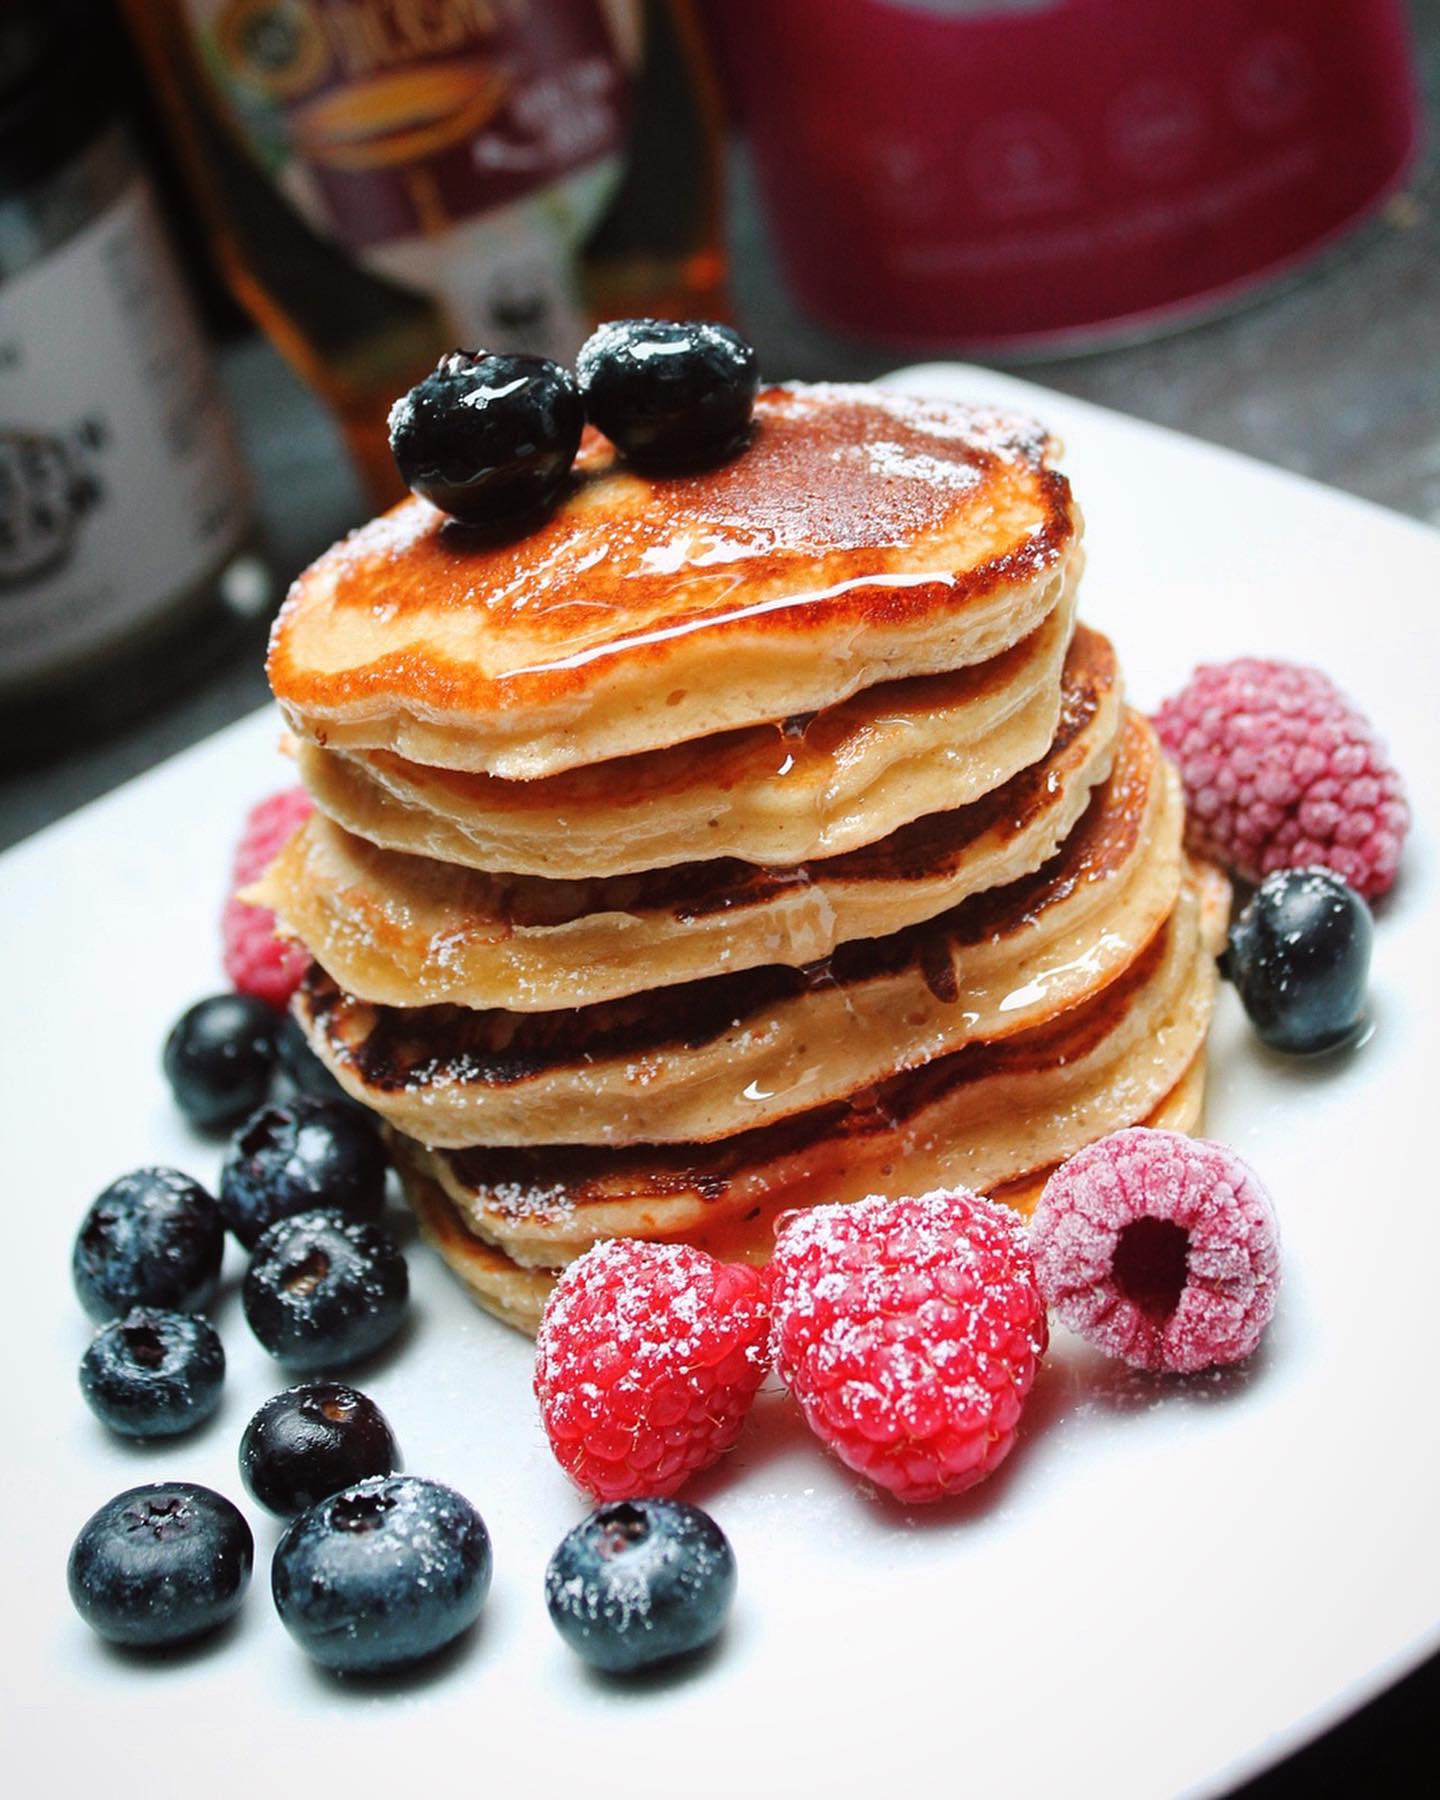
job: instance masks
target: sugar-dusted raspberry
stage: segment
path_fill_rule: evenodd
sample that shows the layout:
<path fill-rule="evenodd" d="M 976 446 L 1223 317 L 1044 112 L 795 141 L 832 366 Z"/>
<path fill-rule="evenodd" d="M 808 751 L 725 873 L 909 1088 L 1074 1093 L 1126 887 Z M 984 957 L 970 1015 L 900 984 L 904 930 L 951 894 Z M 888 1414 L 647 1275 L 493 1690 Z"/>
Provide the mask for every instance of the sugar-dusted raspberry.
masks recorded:
<path fill-rule="evenodd" d="M 597 1245 L 566 1268 L 549 1299 L 538 1333 L 534 1384 L 544 1426 L 555 1456 L 577 1485 L 600 1500 L 667 1496 L 733 1446 L 768 1365 L 768 1309 L 764 1276 L 749 1266 L 724 1264 L 693 1247 L 614 1239 Z"/>
<path fill-rule="evenodd" d="M 1031 1243 L 1041 1290 L 1062 1321 L 1097 1347 L 1139 1368 L 1183 1373 L 1240 1360 L 1254 1351 L 1275 1309 L 1279 1278 L 1279 1239 L 1269 1196 L 1249 1167 L 1225 1145 L 1138 1126 L 1115 1133 L 1081 1150 L 1050 1177 L 1031 1221 Z"/>
<path fill-rule="evenodd" d="M 963 1491 L 993 1472 L 1012 1448 L 1023 1403 L 1047 1343 L 1047 1324 L 1023 1230 L 1013 1213 L 965 1189 L 897 1199 L 873 1197 L 852 1205 L 827 1205 L 795 1213 L 782 1223 L 770 1269 L 774 1352 L 779 1373 L 799 1402 L 811 1428 L 847 1465 L 906 1502 L 928 1502 Z"/>
<path fill-rule="evenodd" d="M 239 891 L 257 879 L 313 808 L 305 789 L 296 787 L 272 794 L 250 810 L 234 854 L 230 892 L 223 909 L 221 926 L 224 971 L 236 990 L 261 999 L 278 1008 L 286 1007 L 308 964 L 310 958 L 300 946 L 275 936 L 275 915 L 268 909 L 252 906 L 238 898 Z"/>
<path fill-rule="evenodd" d="M 1400 779 L 1370 724 L 1319 670 L 1279 661 L 1241 659 L 1197 668 L 1185 687 L 1161 705 L 1153 720 L 1162 742 L 1179 766 L 1187 801 L 1187 842 L 1195 852 L 1215 858 L 1246 880 L 1257 881 L 1278 869 L 1319 865 L 1329 867 L 1369 900 L 1392 886 L 1410 816 Z"/>

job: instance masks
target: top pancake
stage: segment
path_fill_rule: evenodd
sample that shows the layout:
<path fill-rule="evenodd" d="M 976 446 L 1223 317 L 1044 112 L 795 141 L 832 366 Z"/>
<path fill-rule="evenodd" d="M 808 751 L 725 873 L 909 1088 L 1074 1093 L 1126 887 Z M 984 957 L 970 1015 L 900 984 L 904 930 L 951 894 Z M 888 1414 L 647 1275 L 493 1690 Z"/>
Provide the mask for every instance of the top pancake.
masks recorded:
<path fill-rule="evenodd" d="M 1062 700 L 1062 675 L 1074 617 L 1074 596 L 1066 596 L 1037 630 L 995 659 L 951 673 L 879 684 L 825 710 L 523 782 L 415 763 L 383 751 L 340 752 L 303 742 L 296 746 L 300 777 L 318 807 L 350 833 L 381 846 L 493 872 L 585 881 L 731 856 L 756 864 L 789 866 L 871 844 L 915 818 L 980 798 L 1044 755 L 1056 729 Z"/>
<path fill-rule="evenodd" d="M 721 468 L 662 478 L 631 471 L 597 433 L 587 432 L 568 498 L 533 532 L 503 542 L 481 537 L 413 497 L 337 544 L 297 580 L 274 626 L 268 667 L 272 687 L 295 731 L 321 744 L 389 750 L 418 762 L 524 780 L 830 706 L 877 682 L 940 673 L 989 659 L 1029 634 L 1057 604 L 1079 536 L 1078 518 L 1044 430 L 1026 419 L 857 386 L 790 386 L 760 394 L 751 443 Z"/>

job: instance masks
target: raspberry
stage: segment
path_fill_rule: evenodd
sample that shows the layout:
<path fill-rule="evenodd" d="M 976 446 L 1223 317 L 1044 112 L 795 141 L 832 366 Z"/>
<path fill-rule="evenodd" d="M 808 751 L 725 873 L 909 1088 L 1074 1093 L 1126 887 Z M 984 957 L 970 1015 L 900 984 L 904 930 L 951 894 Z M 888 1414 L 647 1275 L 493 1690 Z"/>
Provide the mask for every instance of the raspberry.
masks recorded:
<path fill-rule="evenodd" d="M 546 1433 L 557 1460 L 580 1488 L 600 1500 L 669 1496 L 691 1475 L 708 1466 L 734 1444 L 767 1366 L 768 1311 L 764 1276 L 751 1266 L 725 1264 L 692 1247 L 616 1239 L 599 1244 L 566 1268 L 548 1302 L 538 1333 L 534 1384 Z"/>
<path fill-rule="evenodd" d="M 1369 900 L 1392 886 L 1410 816 L 1400 780 L 1370 724 L 1319 670 L 1285 662 L 1242 659 L 1197 668 L 1183 690 L 1163 703 L 1153 718 L 1159 737 L 1180 768 L 1187 802 L 1187 841 L 1192 851 L 1218 860 L 1252 883 L 1279 869 L 1318 865 L 1329 867 Z"/>
<path fill-rule="evenodd" d="M 230 894 L 223 909 L 221 925 L 224 971 L 236 990 L 264 1000 L 278 1009 L 286 1007 L 308 964 L 308 954 L 298 945 L 275 936 L 275 915 L 268 909 L 249 905 L 238 897 L 240 891 L 258 878 L 313 808 L 305 789 L 296 787 L 272 794 L 250 810 L 233 858 Z"/>
<path fill-rule="evenodd" d="M 856 1204 L 821 1206 L 791 1215 L 782 1225 L 770 1269 L 774 1351 L 779 1372 L 802 1407 L 809 1426 L 847 1465 L 906 1502 L 927 1502 L 958 1493 L 992 1473 L 1012 1448 L 1022 1405 L 1048 1341 L 1045 1314 L 1022 1228 L 1013 1213 L 967 1190 L 898 1199 L 871 1197 Z"/>
<path fill-rule="evenodd" d="M 1041 1291 L 1064 1323 L 1099 1348 L 1141 1369 L 1188 1372 L 1240 1360 L 1253 1352 L 1274 1311 L 1279 1279 L 1279 1240 L 1269 1197 L 1250 1168 L 1228 1147 L 1167 1131 L 1136 1127 L 1112 1134 L 1080 1151 L 1050 1177 L 1033 1216 L 1030 1235 Z"/>

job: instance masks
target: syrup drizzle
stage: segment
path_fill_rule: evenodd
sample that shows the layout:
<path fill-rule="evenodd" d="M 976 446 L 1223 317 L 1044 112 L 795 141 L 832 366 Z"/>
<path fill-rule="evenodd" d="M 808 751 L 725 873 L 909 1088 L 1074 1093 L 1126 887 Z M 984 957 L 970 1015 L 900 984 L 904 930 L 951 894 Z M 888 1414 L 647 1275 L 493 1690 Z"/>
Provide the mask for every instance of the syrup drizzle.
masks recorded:
<path fill-rule="evenodd" d="M 585 647 L 566 656 L 506 670 L 499 679 L 512 680 L 537 677 L 585 667 L 604 658 L 621 656 L 652 645 L 671 641 L 703 631 L 730 627 L 765 615 L 814 606 L 862 590 L 894 590 L 936 586 L 955 588 L 955 576 L 943 573 L 873 573 L 845 579 L 825 587 L 781 595 L 730 610 L 679 620 L 655 629 Z"/>

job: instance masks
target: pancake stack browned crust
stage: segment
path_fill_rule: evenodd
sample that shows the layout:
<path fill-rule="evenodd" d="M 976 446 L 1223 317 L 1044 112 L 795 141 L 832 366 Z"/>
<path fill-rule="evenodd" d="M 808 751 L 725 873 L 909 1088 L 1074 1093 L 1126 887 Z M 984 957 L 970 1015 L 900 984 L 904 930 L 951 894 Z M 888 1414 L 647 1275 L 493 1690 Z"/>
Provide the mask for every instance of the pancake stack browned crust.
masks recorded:
<path fill-rule="evenodd" d="M 410 1197 L 428 1234 L 483 1304 L 532 1329 L 557 1270 L 602 1236 L 686 1239 L 731 1258 L 765 1259 L 777 1213 L 801 1205 L 964 1183 L 1026 1208 L 1053 1164 L 1108 1130 L 1145 1120 L 1193 1126 L 1228 892 L 1222 876 L 1182 854 L 1182 796 L 1147 723 L 1125 707 L 1111 645 L 1075 621 L 1081 524 L 1050 440 L 1026 420 L 862 388 L 792 386 L 760 394 L 751 445 L 720 469 L 663 478 L 637 475 L 592 431 L 581 448 L 574 491 L 542 526 L 509 542 L 486 541 L 412 499 L 336 546 L 297 581 L 273 636 L 269 671 L 317 809 L 255 891 L 314 957 L 295 1007 L 311 1043 L 345 1088 L 387 1121 Z"/>

